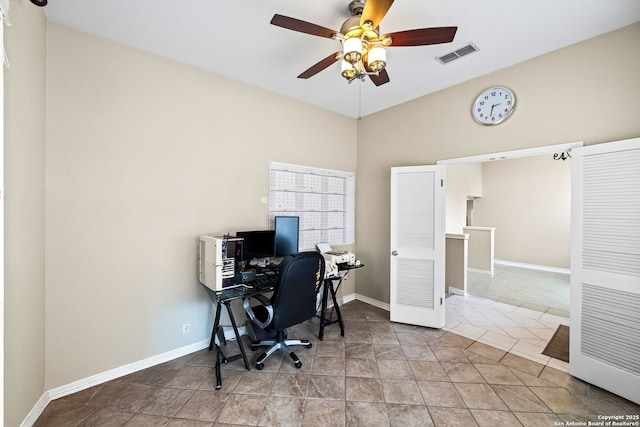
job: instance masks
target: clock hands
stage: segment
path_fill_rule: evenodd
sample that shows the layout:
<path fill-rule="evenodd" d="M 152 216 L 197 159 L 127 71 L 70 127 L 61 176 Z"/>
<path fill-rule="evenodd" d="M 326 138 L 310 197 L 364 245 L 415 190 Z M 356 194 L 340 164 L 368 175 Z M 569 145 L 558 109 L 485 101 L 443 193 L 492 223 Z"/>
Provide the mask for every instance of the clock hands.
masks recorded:
<path fill-rule="evenodd" d="M 492 116 L 493 114 L 493 110 L 495 107 L 500 105 L 500 103 L 496 104 L 493 104 L 491 108 L 491 110 L 489 116 Z"/>

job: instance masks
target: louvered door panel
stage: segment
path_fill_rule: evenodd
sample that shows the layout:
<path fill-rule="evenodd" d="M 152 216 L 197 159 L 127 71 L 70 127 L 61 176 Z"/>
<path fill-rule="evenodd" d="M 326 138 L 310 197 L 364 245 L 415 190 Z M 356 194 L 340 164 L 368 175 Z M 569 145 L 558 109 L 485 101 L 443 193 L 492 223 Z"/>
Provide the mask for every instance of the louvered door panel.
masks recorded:
<path fill-rule="evenodd" d="M 434 308 L 434 264 L 433 260 L 398 259 L 398 276 L 397 291 L 395 300 L 396 304 L 401 305 L 427 308 L 433 310 Z"/>
<path fill-rule="evenodd" d="M 404 247 L 418 247 L 434 250 L 434 189 L 435 175 L 432 171 L 418 174 L 399 174 L 397 178 L 397 198 L 398 203 L 397 214 L 397 245 Z"/>
<path fill-rule="evenodd" d="M 572 151 L 572 245 L 571 290 L 570 373 L 588 382 L 611 391 L 640 404 L 640 289 L 640 138 L 629 140 L 580 148 Z"/>
<path fill-rule="evenodd" d="M 640 294 L 618 291 L 588 284 L 582 284 L 582 335 L 581 350 L 582 354 L 628 372 L 636 376 L 640 375 L 640 358 L 638 352 L 640 345 Z"/>
<path fill-rule="evenodd" d="M 618 152 L 584 156 L 583 165 L 583 196 L 582 262 L 584 268 L 622 274 L 627 274 L 640 277 L 640 150 L 626 150 Z"/>

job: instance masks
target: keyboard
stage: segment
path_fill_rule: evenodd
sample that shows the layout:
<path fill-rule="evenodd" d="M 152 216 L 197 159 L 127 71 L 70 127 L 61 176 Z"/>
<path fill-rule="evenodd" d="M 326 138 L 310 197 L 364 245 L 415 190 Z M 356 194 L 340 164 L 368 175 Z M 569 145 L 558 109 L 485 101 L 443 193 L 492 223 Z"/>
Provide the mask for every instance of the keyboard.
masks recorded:
<path fill-rule="evenodd" d="M 274 286 L 277 280 L 278 275 L 274 274 L 256 274 L 256 280 L 254 284 L 251 284 L 257 289 L 268 289 Z"/>

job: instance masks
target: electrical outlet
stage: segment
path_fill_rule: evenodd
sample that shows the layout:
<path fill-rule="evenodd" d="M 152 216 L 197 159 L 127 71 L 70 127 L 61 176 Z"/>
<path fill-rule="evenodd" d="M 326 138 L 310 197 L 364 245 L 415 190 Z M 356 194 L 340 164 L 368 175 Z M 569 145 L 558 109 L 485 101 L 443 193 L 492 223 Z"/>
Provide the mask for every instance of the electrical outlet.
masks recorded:
<path fill-rule="evenodd" d="M 183 334 L 188 334 L 190 331 L 190 323 L 187 323 L 183 324 Z"/>

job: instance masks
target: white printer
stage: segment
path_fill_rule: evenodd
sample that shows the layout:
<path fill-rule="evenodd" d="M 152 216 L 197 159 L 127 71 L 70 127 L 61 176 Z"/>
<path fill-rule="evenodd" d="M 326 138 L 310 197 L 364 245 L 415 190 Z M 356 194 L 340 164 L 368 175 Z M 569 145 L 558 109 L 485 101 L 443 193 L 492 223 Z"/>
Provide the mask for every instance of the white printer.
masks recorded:
<path fill-rule="evenodd" d="M 321 243 L 316 246 L 325 259 L 325 277 L 338 276 L 338 265 L 345 264 L 354 265 L 356 260 L 353 253 L 346 251 L 335 251 L 326 243 Z"/>
<path fill-rule="evenodd" d="M 333 261 L 337 264 L 346 264 L 353 265 L 355 262 L 355 256 L 353 253 L 346 251 L 330 251 L 322 254 L 326 257 L 328 256 L 332 257 L 332 261 Z"/>

